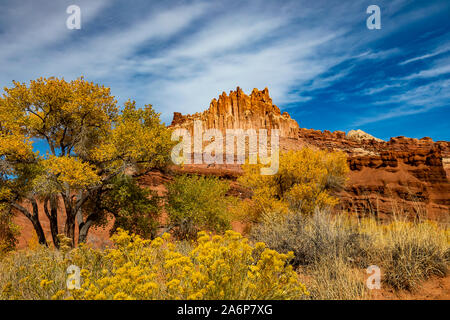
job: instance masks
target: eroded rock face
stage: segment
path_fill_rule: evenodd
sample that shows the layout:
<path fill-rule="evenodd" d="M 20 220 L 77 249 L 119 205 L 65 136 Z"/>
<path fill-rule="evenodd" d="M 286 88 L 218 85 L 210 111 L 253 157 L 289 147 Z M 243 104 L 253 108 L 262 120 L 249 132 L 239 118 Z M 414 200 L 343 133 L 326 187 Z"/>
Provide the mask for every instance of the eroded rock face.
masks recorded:
<path fill-rule="evenodd" d="M 347 187 L 341 194 L 342 203 L 351 211 L 363 213 L 377 212 L 381 215 L 396 213 L 401 215 L 410 214 L 417 216 L 424 216 L 448 222 L 450 210 L 450 184 L 443 166 L 441 149 L 431 141 L 427 144 L 418 145 L 412 138 L 409 145 L 403 144 L 399 145 L 392 141 L 385 144 L 383 149 L 379 149 L 377 155 L 359 156 L 349 157 L 349 166 L 351 170 Z M 399 146 L 403 148 L 407 146 L 410 150 L 400 150 Z"/>
<path fill-rule="evenodd" d="M 203 124 L 203 129 L 218 129 L 224 131 L 227 129 L 267 129 L 269 133 L 271 129 L 280 129 L 280 137 L 295 137 L 299 127 L 296 121 L 291 118 L 289 114 L 285 112 L 281 114 L 280 110 L 277 106 L 273 104 L 267 88 L 260 90 L 254 89 L 250 95 L 246 95 L 238 86 L 235 91 L 231 91 L 228 96 L 224 91 L 218 98 L 212 100 L 208 109 L 202 113 L 198 113 L 191 115 L 183 115 L 175 111 L 171 126 L 175 128 L 186 128 L 192 132 L 194 120 L 201 120 Z"/>
<path fill-rule="evenodd" d="M 202 113 L 184 116 L 175 112 L 171 127 L 192 129 L 194 119 L 202 120 L 204 129 L 214 128 L 222 130 L 239 128 L 246 129 L 280 129 L 280 150 L 296 150 L 306 146 L 317 149 L 340 150 L 347 153 L 350 170 L 348 183 L 343 191 L 338 194 L 341 200 L 338 210 L 360 215 L 373 214 L 381 218 L 391 217 L 395 214 L 402 215 L 424 216 L 446 222 L 450 222 L 450 142 L 446 141 L 435 142 L 430 138 L 417 139 L 402 137 L 392 138 L 388 141 L 377 139 L 364 132 L 346 133 L 342 131 L 334 131 L 299 128 L 298 124 L 286 113 L 281 114 L 279 108 L 273 104 L 267 89 L 260 91 L 256 89 L 248 96 L 239 88 L 228 95 L 224 93 L 217 99 L 213 99 L 208 110 Z M 215 175 L 225 179 L 234 180 L 243 172 L 240 164 L 202 165 L 171 166 L 171 172 L 194 174 Z M 171 178 L 170 174 L 155 171 L 141 178 L 140 183 L 149 187 L 162 195 L 166 192 L 165 185 Z M 30 221 L 22 215 L 18 215 L 14 220 L 21 228 L 21 235 L 18 247 L 23 249 L 34 232 Z M 109 230 L 114 222 L 110 220 L 106 229 L 95 229 L 90 232 L 90 241 L 94 246 L 98 240 L 99 248 L 109 237 Z M 247 190 L 232 181 L 230 194 L 244 198 L 251 197 L 251 190 Z M 42 227 L 50 240 L 50 230 L 48 221 L 40 208 Z M 64 223 L 63 216 L 58 222 Z"/>
<path fill-rule="evenodd" d="M 426 215 L 431 218 L 450 222 L 450 185 L 448 177 L 450 170 L 450 142 L 444 141 L 435 142 L 430 138 L 414 139 L 400 136 L 384 141 L 360 130 L 353 130 L 347 133 L 340 131 L 333 132 L 302 128 L 286 113 L 281 114 L 280 110 L 273 104 L 267 89 L 261 91 L 255 90 L 248 96 L 239 88 L 228 95 L 224 93 L 218 99 L 211 102 L 209 109 L 204 112 L 185 116 L 175 112 L 172 127 L 182 127 L 192 129 L 194 120 L 201 120 L 205 129 L 213 128 L 222 130 L 239 128 L 246 129 L 280 129 L 280 150 L 295 150 L 306 146 L 317 149 L 340 150 L 347 153 L 350 170 L 348 182 L 345 189 L 337 195 L 341 198 L 341 204 L 337 209 L 359 214 L 376 214 L 382 218 L 395 214 Z M 221 175 L 231 179 L 243 173 L 239 165 L 191 165 L 182 169 L 191 173 Z"/>
<path fill-rule="evenodd" d="M 296 143 L 286 140 L 283 149 L 297 149 L 296 145 L 329 150 L 340 150 L 347 153 L 350 170 L 348 182 L 344 191 L 339 194 L 341 201 L 340 209 L 354 213 L 363 214 L 376 214 L 382 218 L 396 214 L 403 215 L 422 216 L 448 222 L 450 218 L 450 185 L 448 177 L 448 161 L 450 157 L 450 143 L 445 141 L 434 142 L 431 138 L 426 137 L 421 139 L 407 138 L 403 136 L 392 138 L 388 141 L 376 139 L 349 139 L 345 133 L 340 131 L 331 132 L 326 130 L 322 131 L 310 129 L 300 129 Z"/>

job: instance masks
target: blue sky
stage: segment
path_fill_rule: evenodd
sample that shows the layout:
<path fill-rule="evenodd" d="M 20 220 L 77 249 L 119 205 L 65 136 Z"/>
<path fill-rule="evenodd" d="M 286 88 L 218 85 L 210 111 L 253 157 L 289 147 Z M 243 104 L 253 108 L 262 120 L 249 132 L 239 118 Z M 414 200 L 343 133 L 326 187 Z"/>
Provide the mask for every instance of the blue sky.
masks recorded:
<path fill-rule="evenodd" d="M 153 104 L 166 123 L 170 123 L 174 111 L 185 113 L 199 112 L 207 108 L 211 99 L 238 86 L 248 93 L 254 88 L 268 87 L 275 104 L 295 118 L 301 127 L 332 131 L 361 129 L 383 139 L 401 135 L 419 138 L 428 136 L 436 140 L 450 140 L 450 1 L 408 1 L 402 0 L 380 1 L 285 1 L 213 1 L 118 1 L 107 0 L 13 1 L 1 0 L 0 8 L 0 87 L 10 87 L 13 80 L 24 82 L 43 76 L 63 77 L 68 80 L 83 76 L 88 80 L 108 86 L 121 104 L 129 98 L 136 100 L 139 105 Z M 73 3 L 81 8 L 82 30 L 66 29 L 66 8 Z M 381 30 L 369 30 L 366 26 L 366 7 L 376 3 L 381 9 Z"/>

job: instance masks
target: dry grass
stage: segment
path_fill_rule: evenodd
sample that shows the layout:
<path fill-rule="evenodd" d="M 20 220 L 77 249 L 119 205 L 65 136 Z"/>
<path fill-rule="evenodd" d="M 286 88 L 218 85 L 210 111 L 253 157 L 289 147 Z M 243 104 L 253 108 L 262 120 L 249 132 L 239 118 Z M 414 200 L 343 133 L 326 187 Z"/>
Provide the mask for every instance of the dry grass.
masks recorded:
<path fill-rule="evenodd" d="M 374 220 L 368 219 L 362 221 L 361 226 L 362 231 L 372 235 L 373 241 L 368 254 L 372 261 L 376 261 L 380 266 L 384 267 L 384 282 L 396 289 L 404 289 L 412 291 L 419 288 L 421 282 L 428 279 L 434 275 L 443 277 L 447 275 L 450 261 L 449 233 L 449 229 L 443 229 L 434 222 L 429 221 L 417 222 L 409 222 L 397 218 L 397 219 L 386 225 L 377 225 Z"/>
<path fill-rule="evenodd" d="M 261 223 L 255 225 L 250 235 L 252 242 L 261 241 L 280 253 L 294 252 L 292 263 L 297 269 L 301 282 L 305 283 L 312 299 L 368 299 L 369 292 L 365 284 L 365 269 L 370 265 L 380 266 L 382 273 L 382 285 L 398 289 L 417 290 L 423 281 L 433 276 L 446 276 L 450 260 L 450 231 L 430 221 L 410 222 L 397 219 L 387 224 L 380 224 L 373 218 L 359 220 L 350 218 L 346 215 L 332 216 L 324 212 L 317 211 L 313 216 L 294 214 L 283 215 L 279 214 L 266 215 Z M 60 251 L 41 247 L 37 244 L 35 248 L 11 253 L 0 259 L 0 299 L 49 299 L 65 288 L 67 278 L 66 269 L 68 265 L 73 264 L 90 271 L 93 279 L 101 278 L 105 269 L 110 270 L 112 266 L 105 258 L 101 250 L 92 250 L 86 247 L 82 247 L 72 250 L 63 245 Z M 196 243 L 188 241 L 175 241 L 176 251 L 186 256 L 196 247 Z"/>
<path fill-rule="evenodd" d="M 366 264 L 367 248 L 370 244 L 370 236 L 362 232 L 358 225 L 343 217 L 337 217 L 333 218 L 328 214 L 322 211 L 318 211 L 312 216 L 293 213 L 284 216 L 277 214 L 269 214 L 264 216 L 263 222 L 255 226 L 252 230 L 250 236 L 252 240 L 264 242 L 274 249 L 280 252 L 284 252 L 293 251 L 295 255 L 293 262 L 294 266 L 317 264 L 322 263 L 324 257 L 336 259 L 345 259 L 352 262 L 356 265 L 362 266 Z"/>
<path fill-rule="evenodd" d="M 324 299 L 364 299 L 368 296 L 364 281 L 364 269 L 371 265 L 377 265 L 382 269 L 382 282 L 396 289 L 406 289 L 412 291 L 420 287 L 421 282 L 434 275 L 446 276 L 450 262 L 449 231 L 430 221 L 416 222 L 409 222 L 397 219 L 385 225 L 380 224 L 373 218 L 367 218 L 360 221 L 344 216 L 332 216 L 323 212 L 317 211 L 312 217 L 293 213 L 284 216 L 272 214 L 265 216 L 262 222 L 254 227 L 250 235 L 253 241 L 261 241 L 280 252 L 294 251 L 295 257 L 292 263 L 310 280 L 306 282 L 313 298 Z"/>
<path fill-rule="evenodd" d="M 331 258 L 329 259 L 324 257 L 322 261 L 318 263 L 315 263 L 303 269 L 303 272 L 308 275 L 308 279 L 304 281 L 311 295 L 311 299 L 328 300 L 353 300 L 368 299 L 368 290 L 364 282 L 364 274 L 360 269 L 350 266 L 347 262 L 340 258 Z"/>
<path fill-rule="evenodd" d="M 74 264 L 82 268 L 88 268 L 99 275 L 103 267 L 101 257 L 96 251 L 85 248 L 78 248 L 69 252 L 64 250 L 59 251 L 39 245 L 38 244 L 35 248 L 13 252 L 3 258 L 0 262 L 0 299 L 29 300 L 45 300 L 49 299 L 59 291 L 66 287 L 67 275 L 66 270 L 69 265 Z"/>

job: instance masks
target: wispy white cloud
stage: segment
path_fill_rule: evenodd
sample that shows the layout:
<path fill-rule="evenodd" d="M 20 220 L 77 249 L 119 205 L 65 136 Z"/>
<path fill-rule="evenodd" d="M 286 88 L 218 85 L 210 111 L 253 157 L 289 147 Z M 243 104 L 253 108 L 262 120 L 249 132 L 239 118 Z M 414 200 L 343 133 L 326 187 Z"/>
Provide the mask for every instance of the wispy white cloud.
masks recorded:
<path fill-rule="evenodd" d="M 296 101 L 304 101 L 309 98 L 301 94 L 292 94 L 292 88 L 308 90 L 323 88 L 345 75 L 342 71 L 329 75 L 329 70 L 358 52 L 357 39 L 347 36 L 353 25 L 360 23 L 357 15 L 350 15 L 343 21 L 342 15 L 356 10 L 359 4 L 351 3 L 343 5 L 327 4 L 327 10 L 323 10 L 325 4 L 295 1 L 280 3 L 268 1 L 263 7 L 257 0 L 247 4 L 235 3 L 213 10 L 219 4 L 208 1 L 196 1 L 189 4 L 161 6 L 150 12 L 140 20 L 127 24 L 120 28 L 107 28 L 102 32 L 92 32 L 79 39 L 73 38 L 76 31 L 65 29 L 65 7 L 61 5 L 56 9 L 49 4 L 41 9 L 47 14 L 43 24 L 36 27 L 34 22 L 24 25 L 20 31 L 6 27 L 7 32 L 0 35 L 0 42 L 11 44 L 3 47 L 0 56 L 3 61 L 13 60 L 15 63 L 3 64 L 0 82 L 7 84 L 11 79 L 23 80 L 52 75 L 74 78 L 84 74 L 90 80 L 113 85 L 113 91 L 123 98 L 134 97 L 142 101 L 154 103 L 169 121 L 171 111 L 193 112 L 204 109 L 212 97 L 216 96 L 223 90 L 230 90 L 239 85 L 248 92 L 254 87 L 269 87 L 275 102 L 281 104 Z M 95 1 L 81 1 L 84 26 L 96 19 L 101 19 L 104 8 L 113 3 L 105 0 Z M 37 12 L 21 13 L 20 20 L 27 22 Z M 374 60 L 376 53 L 369 53 L 366 58 Z M 19 18 L 12 16 L 11 21 Z M 13 38 L 17 41 L 7 41 Z"/>
<path fill-rule="evenodd" d="M 390 89 L 395 89 L 401 87 L 402 87 L 402 85 L 398 83 L 394 84 L 390 84 L 382 85 L 377 87 L 365 89 L 361 91 L 361 94 L 367 95 L 371 95 L 380 93 Z"/>
<path fill-rule="evenodd" d="M 433 67 L 418 72 L 410 75 L 403 78 L 405 80 L 409 80 L 421 78 L 430 78 L 440 76 L 445 74 L 450 73 L 450 59 L 446 59 L 437 63 L 435 63 Z"/>
<path fill-rule="evenodd" d="M 19 2 L 10 8 L 5 6 L 4 10 L 0 10 L 0 17 L 2 21 L 4 31 L 0 33 L 0 37 L 2 45 L 0 52 L 0 58 L 2 63 L 19 58 L 25 59 L 34 54 L 47 51 L 47 47 L 58 43 L 68 39 L 73 35 L 73 31 L 67 29 L 65 24 L 68 16 L 66 12 L 66 6 L 60 3 L 53 7 L 48 3 L 43 2 L 41 5 L 34 5 L 29 1 Z M 108 5 L 109 1 L 105 0 L 91 1 L 83 0 L 78 3 L 83 9 L 82 13 L 83 23 L 87 24 L 95 18 Z"/>
<path fill-rule="evenodd" d="M 359 126 L 384 120 L 410 115 L 424 113 L 436 108 L 450 108 L 450 79 L 442 79 L 404 91 L 400 94 L 393 95 L 388 98 L 374 103 L 376 105 L 390 105 L 397 106 L 388 109 L 382 108 L 383 112 L 372 113 L 356 120 L 353 124 L 355 126 Z"/>
<path fill-rule="evenodd" d="M 428 59 L 449 51 L 450 51 L 450 45 L 446 43 L 445 44 L 440 46 L 436 49 L 430 53 L 413 58 L 406 60 L 398 64 L 401 65 L 405 65 L 412 62 Z"/>
<path fill-rule="evenodd" d="M 30 8 L 11 1 L 9 6 L 0 7 L 0 42 L 2 46 L 0 53 L 0 84 L 9 85 L 12 79 L 24 81 L 41 76 L 57 76 L 71 79 L 83 75 L 89 80 L 108 85 L 121 101 L 132 97 L 142 103 L 152 103 L 162 115 L 166 122 L 171 120 L 173 110 L 189 113 L 205 110 L 211 100 L 223 91 L 232 90 L 239 86 L 249 93 L 253 88 L 269 87 L 274 102 L 282 106 L 311 100 L 315 91 L 325 89 L 349 77 L 362 66 L 387 60 L 404 53 L 402 48 L 375 48 L 371 44 L 388 36 L 403 26 L 423 18 L 423 10 L 402 13 L 406 0 L 383 1 L 382 31 L 368 31 L 365 25 L 366 1 L 333 2 L 320 0 L 314 1 L 222 1 L 162 2 L 140 13 L 140 19 L 116 25 L 114 15 L 126 16 L 133 7 L 121 6 L 119 12 L 113 10 L 117 2 L 78 0 L 82 12 L 84 29 L 80 32 L 65 29 L 65 7 L 69 2 L 42 1 L 43 5 Z M 418 78 L 428 78 L 447 72 L 449 66 L 444 64 L 414 73 L 402 80 L 406 83 Z M 391 83 L 363 89 L 364 94 L 373 95 L 391 89 L 397 89 L 403 83 Z M 404 61 L 404 65 L 438 56 L 444 47 L 425 55 Z M 440 5 L 428 5 L 428 12 L 439 12 Z M 427 92 L 417 91 L 415 96 L 418 102 Z M 112 9 L 112 17 L 105 18 L 105 10 Z M 398 103 L 413 103 L 409 100 L 397 98 Z M 334 99 L 340 100 L 344 93 L 338 92 Z M 96 20 L 104 22 L 98 30 Z M 147 2 L 135 1 L 144 7 Z"/>

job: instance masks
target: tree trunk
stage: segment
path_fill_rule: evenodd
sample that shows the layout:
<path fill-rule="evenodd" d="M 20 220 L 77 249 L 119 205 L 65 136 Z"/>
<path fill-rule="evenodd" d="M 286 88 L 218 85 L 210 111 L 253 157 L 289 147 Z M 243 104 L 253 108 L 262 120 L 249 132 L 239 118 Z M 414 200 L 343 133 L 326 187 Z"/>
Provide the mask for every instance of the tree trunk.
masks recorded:
<path fill-rule="evenodd" d="M 67 192 L 63 195 L 66 211 L 65 235 L 71 239 L 72 239 L 72 246 L 75 246 L 75 232 L 76 222 L 78 223 L 79 239 L 81 238 L 83 243 L 86 239 L 89 229 L 93 222 L 92 218 L 95 216 L 90 215 L 85 224 L 83 220 L 82 209 L 83 202 L 84 203 L 88 197 L 81 192 L 80 191 L 77 197 L 73 200 L 68 195 L 71 193 Z M 82 232 L 82 234 L 79 233 Z"/>
<path fill-rule="evenodd" d="M 36 231 L 39 241 L 39 243 L 44 245 L 47 246 L 46 238 L 43 229 L 39 220 L 39 212 L 37 203 L 35 199 L 31 198 L 32 199 L 29 199 L 32 205 L 33 210 L 32 221 L 34 227 Z"/>
<path fill-rule="evenodd" d="M 39 243 L 43 245 L 47 246 L 47 244 L 45 234 L 38 218 L 34 216 L 33 215 L 31 219 L 30 219 L 32 223 L 38 238 Z"/>
<path fill-rule="evenodd" d="M 78 227 L 79 232 L 78 237 L 78 243 L 85 243 L 87 239 L 87 235 L 90 229 L 90 228 L 97 217 L 97 213 L 92 213 L 87 216 L 86 221 L 84 221 L 83 216 L 83 212 L 81 209 L 77 212 L 76 216 Z"/>
<path fill-rule="evenodd" d="M 87 235 L 90 228 L 92 224 L 92 220 L 87 220 L 86 223 L 83 223 L 80 228 L 79 230 L 78 243 L 85 243 L 87 239 Z"/>
<path fill-rule="evenodd" d="M 60 246 L 58 236 L 58 223 L 57 214 L 58 206 L 56 197 L 52 196 L 48 198 L 47 198 L 44 203 L 44 210 L 50 222 L 50 229 L 52 237 L 52 238 L 55 248 L 59 249 Z M 50 204 L 50 209 L 49 209 L 48 205 Z"/>
<path fill-rule="evenodd" d="M 21 205 L 17 203 L 11 203 L 12 207 L 17 210 L 23 214 L 30 220 L 37 235 L 39 243 L 43 245 L 47 246 L 46 238 L 43 229 L 39 220 L 38 212 L 38 208 L 37 204 L 35 200 L 31 198 L 32 199 L 27 199 L 31 202 L 33 210 L 31 214 L 26 208 Z"/>
<path fill-rule="evenodd" d="M 72 241 L 72 247 L 76 246 L 75 245 L 75 217 L 73 213 L 73 209 L 71 205 L 65 201 L 66 215 L 66 219 L 64 231 L 66 237 L 70 238 Z"/>

